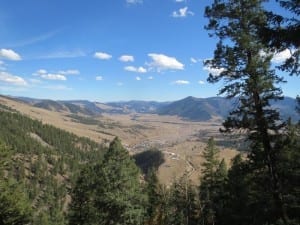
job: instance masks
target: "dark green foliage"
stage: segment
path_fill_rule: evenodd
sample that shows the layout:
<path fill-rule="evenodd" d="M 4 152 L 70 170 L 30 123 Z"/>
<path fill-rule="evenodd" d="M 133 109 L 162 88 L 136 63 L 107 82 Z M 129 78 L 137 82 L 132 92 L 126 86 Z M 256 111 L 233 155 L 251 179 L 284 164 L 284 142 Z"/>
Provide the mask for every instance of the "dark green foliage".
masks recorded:
<path fill-rule="evenodd" d="M 165 162 L 164 156 L 162 152 L 157 149 L 149 149 L 151 150 L 147 150 L 140 153 L 135 154 L 133 157 L 135 160 L 135 162 L 140 169 L 141 169 L 144 174 L 146 174 L 152 169 L 158 170 L 159 166 Z"/>
<path fill-rule="evenodd" d="M 26 196 L 21 190 L 21 186 L 14 181 L 0 181 L 0 224 L 7 225 L 24 225 L 29 223 L 32 219 L 31 215 L 32 211 L 30 206 L 29 201 Z"/>
<path fill-rule="evenodd" d="M 299 41 L 300 31 L 300 18 L 299 20 L 300 12 L 300 4 L 299 0 L 276 0 L 282 8 L 286 10 L 285 14 L 280 15 L 266 9 L 265 13 L 267 17 L 267 24 L 260 28 L 259 36 L 263 42 L 275 51 L 279 52 L 288 49 L 290 50 L 291 56 L 281 65 L 277 67 L 284 71 L 289 72 L 290 75 L 300 75 L 300 45 Z"/>
<path fill-rule="evenodd" d="M 201 224 L 221 224 L 221 219 L 220 214 L 222 214 L 224 207 L 225 187 L 227 179 L 227 168 L 224 160 L 219 161 L 218 156 L 219 151 L 216 147 L 213 137 L 208 140 L 207 146 L 204 150 L 203 157 L 205 160 L 202 166 L 202 174 L 199 191 L 199 195 L 201 207 Z"/>
<path fill-rule="evenodd" d="M 0 225 L 22 225 L 28 224 L 31 220 L 31 213 L 32 213 L 28 198 L 24 192 L 22 192 L 23 186 L 19 184 L 13 179 L 7 178 L 9 177 L 4 176 L 5 172 L 9 169 L 9 164 L 11 153 L 9 149 L 3 145 L 2 141 L 0 139 Z"/>
<path fill-rule="evenodd" d="M 86 163 L 91 163 L 99 160 L 103 157 L 104 148 L 100 145 L 86 138 L 77 137 L 75 135 L 31 119 L 18 113 L 14 113 L 0 110 L 0 140 L 11 149 L 8 157 L 12 160 L 5 160 L 6 166 L 6 175 L 9 180 L 15 180 L 20 186 L 23 191 L 23 195 L 28 196 L 30 205 L 33 209 L 31 219 L 33 224 L 65 224 L 64 214 L 67 209 L 68 190 L 73 186 L 73 181 L 76 177 L 82 165 Z"/>
<path fill-rule="evenodd" d="M 145 190 L 147 193 L 148 199 L 146 209 L 146 220 L 145 224 L 150 225 L 160 224 L 159 223 L 158 221 L 160 216 L 163 212 L 162 208 L 162 193 L 160 192 L 162 187 L 159 183 L 156 173 L 156 169 L 153 169 L 153 168 L 148 170 L 146 178 L 147 183 L 146 186 Z"/>
<path fill-rule="evenodd" d="M 187 177 L 183 177 L 177 181 L 175 181 L 170 189 L 170 193 L 169 208 L 170 206 L 169 223 L 167 224 L 178 225 L 194 225 L 198 224 L 199 220 L 200 208 L 199 202 L 197 200 L 197 195 L 195 189 L 190 182 Z"/>
<path fill-rule="evenodd" d="M 282 134 L 280 141 L 277 142 L 276 148 L 280 149 L 279 162 L 278 168 L 279 172 L 279 176 L 281 180 L 282 186 L 283 199 L 288 216 L 299 223 L 300 219 L 299 211 L 300 213 L 300 183 L 299 185 L 300 176 L 300 128 L 299 124 L 295 125 L 289 123 L 284 134 Z"/>
<path fill-rule="evenodd" d="M 72 202 L 71 203 L 69 212 L 68 219 L 70 225 L 81 224 L 95 224 L 97 211 L 93 205 L 94 198 L 95 192 L 92 188 L 92 186 L 95 182 L 96 176 L 96 172 L 94 169 L 94 165 L 88 165 L 82 169 L 77 179 L 71 194 L 72 198 Z"/>
<path fill-rule="evenodd" d="M 146 197 L 142 192 L 140 180 L 140 173 L 133 160 L 122 146 L 119 139 L 117 138 L 111 143 L 107 152 L 105 153 L 103 161 L 93 166 L 82 173 L 83 177 L 79 177 L 77 184 L 73 193 L 73 201 L 70 207 L 70 220 L 69 224 L 142 224 L 145 214 L 145 203 Z"/>
<path fill-rule="evenodd" d="M 253 189 L 253 185 L 252 181 L 253 177 L 249 171 L 247 164 L 242 159 L 241 155 L 237 155 L 232 161 L 232 166 L 228 172 L 228 182 L 224 191 L 225 201 L 224 205 L 224 209 L 219 216 L 221 220 L 219 224 L 233 224 L 231 225 L 255 224 L 256 220 L 256 215 L 260 215 L 263 208 L 255 205 L 252 198 L 255 194 L 251 190 Z"/>
<path fill-rule="evenodd" d="M 214 55 L 214 59 L 206 61 L 206 65 L 216 69 L 223 68 L 223 71 L 218 75 L 210 74 L 208 81 L 213 83 L 223 80 L 226 85 L 220 90 L 220 94 L 224 94 L 229 98 L 238 97 L 239 101 L 238 107 L 232 111 L 224 123 L 225 131 L 230 132 L 240 129 L 248 131 L 248 138 L 250 142 L 249 167 L 251 174 L 257 175 L 253 181 L 256 185 L 257 191 L 260 195 L 260 199 L 265 196 L 264 203 L 266 209 L 260 213 L 258 224 L 269 223 L 279 220 L 283 220 L 286 225 L 288 220 L 283 198 L 283 192 L 279 169 L 280 155 L 281 149 L 276 148 L 276 143 L 280 138 L 280 131 L 285 125 L 280 119 L 278 112 L 270 108 L 270 102 L 282 99 L 281 90 L 277 85 L 283 82 L 282 78 L 276 75 L 274 70 L 270 69 L 272 54 L 272 49 L 266 45 L 258 38 L 261 27 L 267 26 L 267 18 L 261 4 L 265 1 L 257 0 L 216 0 L 212 6 L 206 8 L 205 14 L 209 19 L 209 23 L 207 29 L 211 30 L 219 38 Z M 259 200 L 258 196 L 255 200 Z"/>

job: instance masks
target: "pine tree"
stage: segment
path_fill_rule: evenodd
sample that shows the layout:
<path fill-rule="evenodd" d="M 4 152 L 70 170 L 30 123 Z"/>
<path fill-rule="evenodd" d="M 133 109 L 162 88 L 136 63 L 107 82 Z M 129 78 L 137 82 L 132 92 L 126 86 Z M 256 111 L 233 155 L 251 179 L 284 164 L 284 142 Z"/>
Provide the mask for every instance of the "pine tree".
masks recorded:
<path fill-rule="evenodd" d="M 278 155 L 280 150 L 274 147 L 280 135 L 280 131 L 284 125 L 279 118 L 279 113 L 270 107 L 270 101 L 282 99 L 282 91 L 277 85 L 284 80 L 275 74 L 275 70 L 270 69 L 272 55 L 272 51 L 258 38 L 261 27 L 265 27 L 267 23 L 266 16 L 262 7 L 264 0 L 215 0 L 211 7 L 206 8 L 205 14 L 209 19 L 209 23 L 206 28 L 213 31 L 213 34 L 220 38 L 214 53 L 214 58 L 206 61 L 206 65 L 221 71 L 219 75 L 213 74 L 209 75 L 208 81 L 214 83 L 223 80 L 226 85 L 220 90 L 219 94 L 224 94 L 229 98 L 237 97 L 238 101 L 238 105 L 236 109 L 232 111 L 224 123 L 225 131 L 230 132 L 240 129 L 248 132 L 248 138 L 251 144 L 251 152 L 249 156 L 253 171 L 263 171 L 267 173 L 264 185 L 269 189 L 261 195 L 272 193 L 272 198 L 270 204 L 270 208 L 267 212 L 267 221 L 264 223 L 276 221 L 281 219 L 287 224 L 287 216 L 283 199 L 278 167 Z"/>
<path fill-rule="evenodd" d="M 200 211 L 199 201 L 197 201 L 197 196 L 195 188 L 191 183 L 187 176 L 182 176 L 179 180 L 175 181 L 170 189 L 171 194 L 170 199 L 171 212 L 169 224 L 180 225 L 196 225 L 199 220 L 199 209 Z"/>
<path fill-rule="evenodd" d="M 202 224 L 208 225 L 209 224 L 217 224 L 218 216 L 222 210 L 223 206 L 223 201 L 222 199 L 224 194 L 224 187 L 226 180 L 227 174 L 227 170 L 226 165 L 224 160 L 219 161 L 218 156 L 219 151 L 216 147 L 213 137 L 208 140 L 207 146 L 204 150 L 203 154 L 204 162 L 202 165 L 203 169 L 202 170 L 202 175 L 199 189 L 199 193 L 201 208 L 201 216 Z"/>
<path fill-rule="evenodd" d="M 239 154 L 233 158 L 232 161 L 230 170 L 228 172 L 228 181 L 226 185 L 225 192 L 226 194 L 224 206 L 224 210 L 220 216 L 222 220 L 222 224 L 239 225 L 255 224 L 256 218 L 257 217 L 253 215 L 260 215 L 261 207 L 254 207 L 257 205 L 253 205 L 254 201 L 251 199 L 254 194 L 253 189 L 252 175 L 249 171 L 247 161 L 243 160 L 241 155 Z"/>
<path fill-rule="evenodd" d="M 117 138 L 112 141 L 108 150 L 104 155 L 104 158 L 102 162 L 92 166 L 92 169 L 87 171 L 88 176 L 84 175 L 82 176 L 83 180 L 78 180 L 74 190 L 73 201 L 70 208 L 71 212 L 70 217 L 69 224 L 108 224 L 121 225 L 142 224 L 145 213 L 145 195 L 142 191 L 140 176 L 140 172 L 127 150 L 123 148 L 119 139 Z M 76 196 L 78 194 L 81 196 Z"/>
<path fill-rule="evenodd" d="M 14 179 L 6 178 L 4 176 L 4 170 L 8 168 L 9 163 L 10 159 L 9 157 L 11 154 L 8 148 L 2 144 L 0 140 L 0 224 L 7 225 L 13 225 L 17 224 L 20 225 L 27 224 L 31 221 L 32 217 L 31 213 L 32 213 L 30 205 L 28 200 L 25 194 L 22 190 L 20 186 Z"/>
<path fill-rule="evenodd" d="M 68 224 L 72 225 L 76 225 L 93 224 L 96 220 L 96 215 L 97 209 L 94 207 L 93 202 L 95 197 L 95 193 L 93 185 L 94 185 L 96 177 L 96 171 L 94 171 L 94 165 L 88 165 L 81 170 L 71 194 L 72 199 L 71 203 L 69 207 L 68 220 L 69 220 Z"/>
<path fill-rule="evenodd" d="M 148 198 L 147 203 L 146 224 L 150 225 L 154 225 L 159 224 L 158 221 L 158 217 L 162 207 L 161 206 L 161 200 L 162 200 L 160 191 L 161 189 L 161 185 L 160 185 L 156 174 L 156 170 L 153 168 L 148 171 L 146 178 L 147 183 L 146 186 L 146 190 Z"/>
<path fill-rule="evenodd" d="M 284 63 L 276 68 L 278 68 L 284 71 L 289 72 L 290 75 L 300 75 L 300 44 L 299 40 L 300 32 L 300 4 L 299 0 L 276 0 L 280 5 L 284 9 L 288 12 L 281 15 L 272 11 L 266 9 L 265 13 L 268 20 L 266 25 L 260 29 L 259 35 L 262 41 L 266 44 L 276 52 L 285 51 L 289 50 L 290 57 L 286 59 Z"/>

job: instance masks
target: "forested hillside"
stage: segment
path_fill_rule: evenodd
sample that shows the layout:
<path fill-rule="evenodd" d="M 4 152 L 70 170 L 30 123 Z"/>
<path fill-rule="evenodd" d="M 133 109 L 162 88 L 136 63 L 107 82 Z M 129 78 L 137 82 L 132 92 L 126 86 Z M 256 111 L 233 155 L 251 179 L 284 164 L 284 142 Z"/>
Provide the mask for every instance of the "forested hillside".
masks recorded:
<path fill-rule="evenodd" d="M 83 164 L 96 162 L 101 160 L 105 149 L 104 147 L 86 138 L 79 137 L 67 132 L 31 119 L 20 114 L 12 111 L 5 106 L 0 105 L 0 138 L 1 152 L 5 149 L 7 153 L 4 174 L 5 180 L 10 181 L 9 185 L 17 186 L 18 190 L 25 190 L 24 194 L 28 200 L 26 204 L 30 206 L 32 214 L 30 218 L 33 224 L 65 224 L 64 214 L 70 201 L 69 193 L 79 172 Z M 13 201 L 19 201 L 14 198 Z"/>

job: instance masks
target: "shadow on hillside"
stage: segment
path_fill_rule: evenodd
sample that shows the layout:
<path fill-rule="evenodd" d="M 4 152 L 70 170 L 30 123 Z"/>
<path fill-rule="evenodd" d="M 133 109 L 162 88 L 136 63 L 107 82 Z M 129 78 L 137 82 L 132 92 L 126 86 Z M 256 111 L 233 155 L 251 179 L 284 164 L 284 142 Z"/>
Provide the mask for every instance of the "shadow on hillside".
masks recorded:
<path fill-rule="evenodd" d="M 148 170 L 154 168 L 152 169 L 158 170 L 159 166 L 165 162 L 164 156 L 162 152 L 157 149 L 150 149 L 143 152 L 135 154 L 133 157 L 134 158 L 137 165 L 142 171 L 145 174 L 147 174 Z"/>

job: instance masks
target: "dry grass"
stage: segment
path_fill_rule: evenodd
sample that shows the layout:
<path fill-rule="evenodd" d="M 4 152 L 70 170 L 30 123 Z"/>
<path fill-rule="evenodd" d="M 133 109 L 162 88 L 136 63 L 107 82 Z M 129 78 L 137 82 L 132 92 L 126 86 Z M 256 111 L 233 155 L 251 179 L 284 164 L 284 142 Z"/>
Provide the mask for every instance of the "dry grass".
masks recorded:
<path fill-rule="evenodd" d="M 68 112 L 56 112 L 34 107 L 29 105 L 9 99 L 0 96 L 0 103 L 4 104 L 30 117 L 55 126 L 73 133 L 79 136 L 84 136 L 98 142 L 103 142 L 111 140 L 116 136 L 120 137 L 125 147 L 133 154 L 140 151 L 155 147 L 164 152 L 166 161 L 159 169 L 159 177 L 162 183 L 169 184 L 172 180 L 181 176 L 186 173 L 194 183 L 198 183 L 201 175 L 201 164 L 203 160 L 201 156 L 206 140 L 210 137 L 216 137 L 217 140 L 223 140 L 218 131 L 221 125 L 219 117 L 207 122 L 192 122 L 183 120 L 175 116 L 163 116 L 152 114 L 129 114 L 125 115 L 109 114 L 103 114 L 101 117 L 93 118 L 100 122 L 96 125 L 83 124 L 73 120 Z M 221 147 L 220 158 L 224 158 L 228 165 L 231 159 L 237 154 L 237 150 Z"/>

